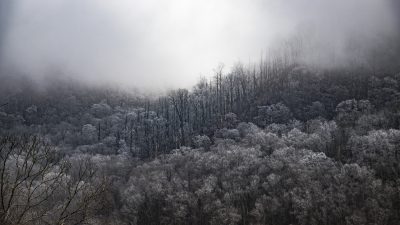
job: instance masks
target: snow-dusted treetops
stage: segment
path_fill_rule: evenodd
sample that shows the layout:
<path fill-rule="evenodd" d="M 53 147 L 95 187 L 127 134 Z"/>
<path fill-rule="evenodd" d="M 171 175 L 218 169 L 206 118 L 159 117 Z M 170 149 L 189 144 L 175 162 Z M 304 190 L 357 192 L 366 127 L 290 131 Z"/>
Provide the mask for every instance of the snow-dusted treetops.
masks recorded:
<path fill-rule="evenodd" d="M 177 89 L 159 97 L 145 97 L 113 89 L 89 87 L 65 80 L 51 80 L 51 84 L 39 86 L 24 77 L 2 74 L 0 91 L 0 225 L 35 224 L 95 224 L 138 225 L 154 224 L 237 225 L 263 224 L 268 225 L 329 225 L 400 224 L 400 84 L 399 43 L 391 43 L 390 50 L 376 51 L 363 62 L 335 68 L 317 68 L 297 63 L 286 55 L 262 61 L 256 66 L 237 65 L 229 73 L 219 68 L 212 79 L 201 79 L 191 90 Z"/>

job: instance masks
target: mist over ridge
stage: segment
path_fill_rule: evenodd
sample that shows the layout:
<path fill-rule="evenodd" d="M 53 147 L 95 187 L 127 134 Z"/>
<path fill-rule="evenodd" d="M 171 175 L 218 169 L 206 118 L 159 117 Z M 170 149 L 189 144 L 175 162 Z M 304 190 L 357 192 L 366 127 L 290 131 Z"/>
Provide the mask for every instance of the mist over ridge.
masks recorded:
<path fill-rule="evenodd" d="M 400 225 L 400 0 L 116 0 L 0 0 L 0 225 L 293 225 Z"/>
<path fill-rule="evenodd" d="M 341 0 L 337 1 L 319 0 L 282 1 L 274 0 L 261 1 L 223 0 L 190 1 L 176 0 L 163 1 L 155 0 L 146 1 L 66 0 L 40 0 L 34 1 L 24 0 L 8 1 L 1 2 L 0 49 L 3 57 L 0 63 L 11 71 L 27 75 L 35 79 L 51 76 L 65 76 L 91 84 L 112 84 L 132 86 L 150 90 L 192 86 L 202 74 L 207 77 L 213 75 L 213 69 L 220 63 L 226 64 L 225 70 L 229 71 L 236 62 L 255 63 L 270 53 L 269 49 L 279 47 L 282 41 L 296 36 L 304 38 L 302 49 L 301 62 L 326 67 L 341 65 L 353 59 L 362 59 L 364 50 L 379 44 L 382 38 L 398 35 L 399 31 L 396 21 L 400 14 L 394 5 L 398 5 L 397 1 L 357 0 Z"/>

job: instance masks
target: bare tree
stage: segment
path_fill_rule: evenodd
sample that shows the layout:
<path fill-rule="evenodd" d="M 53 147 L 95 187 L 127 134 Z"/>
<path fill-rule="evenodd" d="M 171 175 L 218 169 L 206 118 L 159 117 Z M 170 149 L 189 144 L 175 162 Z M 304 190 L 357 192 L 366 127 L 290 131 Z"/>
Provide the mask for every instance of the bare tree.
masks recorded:
<path fill-rule="evenodd" d="M 99 194 L 102 190 L 101 186 L 94 189 L 90 182 L 94 176 L 94 171 L 92 166 L 88 161 L 80 162 L 77 172 L 73 173 L 69 162 L 60 159 L 52 147 L 46 144 L 41 138 L 35 137 L 18 137 L 6 136 L 0 138 L 0 224 L 10 225 L 23 224 L 80 224 L 88 218 L 89 207 L 96 199 Z"/>
<path fill-rule="evenodd" d="M 169 96 L 172 104 L 175 110 L 176 115 L 178 116 L 178 120 L 181 139 L 181 145 L 185 145 L 186 141 L 185 137 L 184 126 L 186 121 L 186 117 L 188 109 L 188 97 L 189 93 L 188 90 L 184 89 L 179 89 L 179 90 L 171 92 Z"/>

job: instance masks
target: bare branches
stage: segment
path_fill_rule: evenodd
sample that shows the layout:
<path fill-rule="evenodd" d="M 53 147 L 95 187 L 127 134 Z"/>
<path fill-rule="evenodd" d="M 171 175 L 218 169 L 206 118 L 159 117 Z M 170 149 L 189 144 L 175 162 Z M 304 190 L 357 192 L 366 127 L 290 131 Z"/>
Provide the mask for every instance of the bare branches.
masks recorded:
<path fill-rule="evenodd" d="M 49 224 L 74 224 L 78 221 L 85 221 L 88 217 L 93 202 L 97 199 L 104 189 L 101 183 L 95 189 L 92 183 L 95 176 L 95 169 L 91 162 L 87 159 L 79 162 L 76 172 L 69 162 L 57 160 L 55 151 L 40 138 L 34 136 L 30 137 L 15 137 L 7 136 L 5 137 L 0 137 L 0 224 L 30 224 L 38 222 Z M 60 215 L 55 217 L 51 215 Z"/>

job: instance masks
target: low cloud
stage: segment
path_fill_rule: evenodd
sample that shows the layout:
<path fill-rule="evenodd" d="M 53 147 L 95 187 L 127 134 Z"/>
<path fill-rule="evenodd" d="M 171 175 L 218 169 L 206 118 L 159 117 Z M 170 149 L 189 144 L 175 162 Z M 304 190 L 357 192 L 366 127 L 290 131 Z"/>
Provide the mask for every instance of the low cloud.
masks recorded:
<path fill-rule="evenodd" d="M 308 34 L 312 32 L 319 48 L 325 50 L 334 49 L 339 58 L 346 54 L 347 43 L 349 39 L 368 44 L 373 43 L 380 35 L 398 32 L 395 22 L 397 14 L 392 1 L 376 0 L 284 0 L 255 0 L 251 1 L 239 0 L 204 0 L 200 1 L 174 0 L 119 0 L 115 1 L 103 0 L 2 0 L 1 8 L 0 41 L 3 64 L 25 74 L 39 78 L 45 75 L 60 74 L 91 83 L 112 83 L 147 88 L 190 87 L 201 74 L 208 76 L 219 63 L 224 63 L 228 69 L 239 60 L 245 63 L 258 61 L 262 54 L 279 40 L 299 32 Z M 314 60 L 321 57 L 319 52 L 308 60 Z"/>

